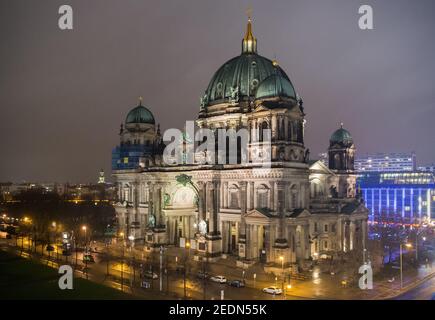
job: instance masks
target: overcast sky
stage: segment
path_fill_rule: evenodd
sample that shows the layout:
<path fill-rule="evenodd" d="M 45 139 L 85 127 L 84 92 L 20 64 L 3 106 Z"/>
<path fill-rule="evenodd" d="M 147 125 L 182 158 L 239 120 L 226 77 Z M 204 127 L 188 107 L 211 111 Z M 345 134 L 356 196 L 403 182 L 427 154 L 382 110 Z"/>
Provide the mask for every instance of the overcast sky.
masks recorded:
<path fill-rule="evenodd" d="M 329 137 L 341 122 L 353 134 L 358 153 L 415 151 L 420 164 L 435 162 L 435 40 L 435 0 L 406 1 L 300 0 L 265 1 L 157 0 L 75 0 L 49 1 L 1 0 L 0 5 L 0 133 L 2 144 L 0 155 L 0 181 L 30 181 L 87 182 L 96 181 L 100 167 L 110 172 L 111 150 L 119 141 L 119 127 L 129 110 L 137 105 L 137 97 L 142 96 L 162 128 L 183 127 L 183 121 L 196 119 L 199 108 L 199 100 L 213 74 L 224 62 L 239 54 L 246 23 L 246 9 L 250 4 L 253 9 L 253 31 L 258 40 L 258 53 L 271 59 L 275 56 L 303 98 L 307 116 L 306 143 L 313 157 L 327 148 Z M 358 28 L 358 9 L 361 4 L 371 4 L 374 10 L 374 30 L 364 32 Z M 74 31 L 61 31 L 58 27 L 58 9 L 61 4 L 70 4 L 74 11 Z"/>

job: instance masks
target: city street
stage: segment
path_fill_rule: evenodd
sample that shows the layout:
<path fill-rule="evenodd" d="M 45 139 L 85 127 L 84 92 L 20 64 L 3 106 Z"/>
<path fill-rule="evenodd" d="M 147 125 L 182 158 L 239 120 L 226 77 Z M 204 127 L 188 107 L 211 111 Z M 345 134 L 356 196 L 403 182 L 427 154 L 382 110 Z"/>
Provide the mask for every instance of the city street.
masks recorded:
<path fill-rule="evenodd" d="M 412 289 L 400 295 L 395 298 L 397 300 L 434 300 L 435 298 L 435 277 L 433 277 L 428 280 L 424 282 Z"/>
<path fill-rule="evenodd" d="M 397 296 L 397 299 L 430 299 L 434 290 L 434 278 L 430 279 L 407 292 L 400 294 L 400 282 L 374 281 L 374 290 L 361 290 L 355 287 L 342 287 L 338 276 L 318 272 L 314 269 L 312 278 L 305 280 L 290 279 L 291 288 L 287 286 L 288 282 L 283 283 L 280 275 L 275 276 L 265 273 L 261 266 L 257 264 L 245 270 L 235 267 L 235 257 L 228 257 L 217 262 L 206 264 L 206 272 L 211 275 L 224 275 L 228 280 L 239 279 L 245 279 L 246 287 L 238 288 L 199 279 L 196 274 L 204 268 L 203 262 L 196 261 L 187 253 L 190 258 L 186 263 L 187 269 L 185 282 L 183 269 L 184 265 L 185 249 L 171 247 L 166 250 L 162 264 L 162 280 L 160 284 L 159 253 L 150 254 L 136 248 L 129 248 L 122 250 L 121 246 L 113 245 L 107 248 L 101 243 L 93 243 L 92 248 L 98 251 L 92 253 L 96 263 L 83 263 L 83 252 L 77 252 L 77 261 L 75 252 L 70 256 L 62 256 L 60 252 L 53 252 L 49 253 L 39 245 L 32 250 L 32 254 L 26 252 L 29 245 L 28 239 L 18 240 L 18 248 L 15 239 L 8 240 L 0 239 L 1 249 L 14 252 L 25 258 L 31 258 L 39 260 L 43 264 L 56 268 L 63 264 L 70 264 L 76 267 L 76 276 L 108 286 L 145 299 L 183 299 L 185 291 L 187 299 L 229 299 L 233 300 L 244 299 L 292 299 L 389 299 Z M 415 280 L 424 278 L 433 273 L 433 268 L 421 267 L 416 275 L 405 272 L 404 287 L 411 287 Z M 142 278 L 150 284 L 150 288 L 141 288 L 141 272 L 152 270 L 158 278 L 153 280 Z M 284 289 L 285 294 L 276 296 L 264 293 L 260 290 L 268 286 L 276 286 Z M 24 250 L 20 250 L 22 243 Z"/>

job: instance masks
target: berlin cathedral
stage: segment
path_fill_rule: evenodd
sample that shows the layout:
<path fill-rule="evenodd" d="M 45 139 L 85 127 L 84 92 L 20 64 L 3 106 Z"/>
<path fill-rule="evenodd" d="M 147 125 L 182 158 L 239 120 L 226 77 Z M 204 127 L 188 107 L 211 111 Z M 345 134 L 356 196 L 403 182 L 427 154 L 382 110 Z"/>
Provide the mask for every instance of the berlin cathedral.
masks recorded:
<path fill-rule="evenodd" d="M 136 243 L 144 245 L 147 250 L 157 250 L 162 246 L 189 247 L 196 255 L 213 261 L 233 254 L 239 263 L 247 264 L 259 262 L 269 265 L 303 268 L 311 261 L 349 252 L 362 252 L 366 247 L 368 211 L 356 185 L 356 173 L 354 169 L 355 146 L 350 133 L 341 126 L 330 136 L 327 162 L 309 160 L 309 151 L 304 145 L 305 113 L 303 103 L 287 74 L 275 60 L 270 60 L 257 53 L 257 39 L 253 36 L 251 19 L 249 19 L 239 55 L 225 62 L 215 73 L 200 100 L 200 109 L 196 122 L 198 128 L 219 129 L 247 129 L 250 134 L 247 148 L 256 148 L 261 142 L 261 130 L 270 129 L 270 168 L 253 170 L 254 163 L 232 164 L 186 164 L 168 165 L 161 159 L 165 147 L 160 130 L 151 111 L 141 103 L 128 113 L 119 133 L 121 143 L 112 151 L 112 168 L 117 190 L 116 208 L 118 231 Z"/>

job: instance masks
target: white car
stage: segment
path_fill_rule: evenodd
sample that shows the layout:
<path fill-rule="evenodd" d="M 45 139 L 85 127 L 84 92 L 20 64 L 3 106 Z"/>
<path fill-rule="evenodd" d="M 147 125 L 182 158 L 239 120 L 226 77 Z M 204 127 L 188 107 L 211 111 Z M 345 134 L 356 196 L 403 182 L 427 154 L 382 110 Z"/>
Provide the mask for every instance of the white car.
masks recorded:
<path fill-rule="evenodd" d="M 270 287 L 263 288 L 262 290 L 264 293 L 273 294 L 277 295 L 282 294 L 282 289 L 279 288 L 274 286 L 270 286 Z"/>
<path fill-rule="evenodd" d="M 227 279 L 223 276 L 217 275 L 219 276 L 212 276 L 210 279 L 211 281 L 221 283 L 219 284 L 223 284 L 227 282 Z"/>

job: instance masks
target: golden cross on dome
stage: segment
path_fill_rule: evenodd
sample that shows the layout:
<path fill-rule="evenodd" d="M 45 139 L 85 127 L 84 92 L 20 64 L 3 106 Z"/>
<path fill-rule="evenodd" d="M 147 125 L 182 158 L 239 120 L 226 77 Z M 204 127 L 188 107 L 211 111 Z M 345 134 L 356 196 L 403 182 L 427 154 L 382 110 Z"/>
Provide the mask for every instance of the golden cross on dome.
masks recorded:
<path fill-rule="evenodd" d="M 343 122 L 340 123 L 341 128 L 343 128 Z"/>
<path fill-rule="evenodd" d="M 141 106 L 142 105 L 143 97 L 141 96 L 138 97 L 139 101 L 139 105 Z"/>

